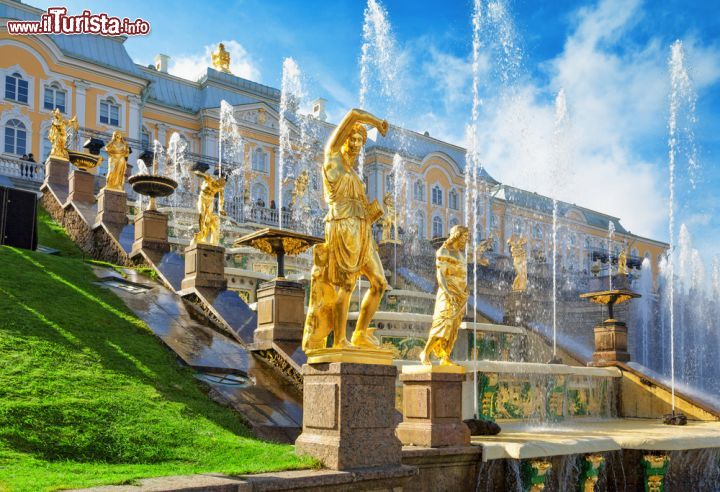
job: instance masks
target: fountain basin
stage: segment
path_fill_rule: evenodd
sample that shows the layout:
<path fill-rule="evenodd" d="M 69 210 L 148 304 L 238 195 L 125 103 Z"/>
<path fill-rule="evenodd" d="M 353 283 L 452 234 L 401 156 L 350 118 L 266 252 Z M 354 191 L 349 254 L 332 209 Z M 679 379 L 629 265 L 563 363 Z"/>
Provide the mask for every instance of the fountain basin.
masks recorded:
<path fill-rule="evenodd" d="M 129 177 L 128 182 L 136 193 L 154 198 L 161 197 L 165 197 L 170 195 L 174 192 L 178 185 L 176 181 L 168 177 L 146 174 L 140 174 Z"/>
<path fill-rule="evenodd" d="M 242 237 L 233 243 L 235 247 L 250 246 L 271 255 L 275 255 L 277 260 L 277 276 L 284 279 L 284 257 L 286 254 L 291 255 L 297 255 L 302 253 L 314 245 L 324 242 L 324 239 L 287 230 L 271 228 L 265 228 Z"/>
<path fill-rule="evenodd" d="M 96 168 L 102 161 L 102 156 L 80 151 L 67 150 L 69 162 L 82 171 L 87 171 Z"/>

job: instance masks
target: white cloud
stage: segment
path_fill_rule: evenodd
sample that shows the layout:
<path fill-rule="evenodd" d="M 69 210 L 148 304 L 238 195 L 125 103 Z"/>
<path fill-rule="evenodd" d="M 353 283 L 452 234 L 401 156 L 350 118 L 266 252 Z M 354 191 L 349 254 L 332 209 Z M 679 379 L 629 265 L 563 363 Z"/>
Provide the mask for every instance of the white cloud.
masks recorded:
<path fill-rule="evenodd" d="M 648 162 L 638 149 L 654 139 L 662 145 L 666 140 L 667 101 L 669 88 L 667 65 L 669 46 L 652 39 L 645 46 L 617 45 L 642 14 L 637 1 L 606 0 L 591 8 L 578 11 L 576 28 L 566 41 L 563 52 L 545 65 L 549 78 L 547 85 L 528 85 L 516 88 L 507 95 L 485 106 L 486 119 L 480 131 L 482 158 L 490 173 L 502 182 L 552 196 L 621 218 L 624 226 L 635 233 L 660 238 L 666 237 L 667 191 L 665 164 L 661 162 Z M 572 147 L 572 173 L 563 189 L 554 190 L 553 133 L 554 107 L 547 97 L 562 88 L 566 91 L 572 127 L 567 133 Z M 720 80 L 720 51 L 715 47 L 704 47 L 691 40 L 686 43 L 692 76 L 697 78 L 697 87 L 706 87 Z"/>
<path fill-rule="evenodd" d="M 204 47 L 204 54 L 183 55 L 176 57 L 171 57 L 169 71 L 172 74 L 190 80 L 196 80 L 206 73 L 207 67 L 211 66 L 211 53 L 216 50 L 217 45 L 209 45 Z M 231 59 L 230 69 L 233 74 L 250 80 L 259 82 L 261 73 L 259 69 L 250 55 L 240 43 L 234 40 L 221 41 L 224 45 L 226 50 L 230 53 Z"/>

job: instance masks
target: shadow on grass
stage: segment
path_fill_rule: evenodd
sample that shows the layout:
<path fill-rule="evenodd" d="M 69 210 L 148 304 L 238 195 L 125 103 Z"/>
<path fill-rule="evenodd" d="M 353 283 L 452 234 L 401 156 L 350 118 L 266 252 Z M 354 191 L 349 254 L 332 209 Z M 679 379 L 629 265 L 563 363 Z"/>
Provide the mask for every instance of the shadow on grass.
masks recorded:
<path fill-rule="evenodd" d="M 190 370 L 178 365 L 174 357 L 114 294 L 92 283 L 95 279 L 88 266 L 80 262 L 3 247 L 0 252 L 3 273 L 0 277 L 0 332 L 4 331 L 14 339 L 12 347 L 0 345 L 0 362 L 5 354 L 13 354 L 0 363 L 0 380 L 4 372 L 10 376 L 10 386 L 0 390 L 0 438 L 15 450 L 30 453 L 47 460 L 99 461 L 109 463 L 150 463 L 169 460 L 192 460 L 197 435 L 218 433 L 204 419 L 240 438 L 252 436 L 249 431 L 232 412 L 209 401 L 194 381 Z"/>

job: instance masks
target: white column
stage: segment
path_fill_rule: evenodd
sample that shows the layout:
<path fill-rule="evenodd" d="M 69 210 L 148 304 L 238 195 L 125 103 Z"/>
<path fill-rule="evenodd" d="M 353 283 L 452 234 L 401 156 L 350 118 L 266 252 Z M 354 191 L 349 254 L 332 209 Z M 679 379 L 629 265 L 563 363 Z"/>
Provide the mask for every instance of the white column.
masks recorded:
<path fill-rule="evenodd" d="M 128 95 L 129 119 L 128 137 L 139 141 L 141 140 L 140 111 L 141 98 L 135 95 Z"/>
<path fill-rule="evenodd" d="M 76 99 L 75 114 L 76 114 L 78 123 L 80 127 L 86 127 L 86 91 L 90 84 L 84 81 L 80 80 L 75 80 L 74 83 L 75 87 Z"/>

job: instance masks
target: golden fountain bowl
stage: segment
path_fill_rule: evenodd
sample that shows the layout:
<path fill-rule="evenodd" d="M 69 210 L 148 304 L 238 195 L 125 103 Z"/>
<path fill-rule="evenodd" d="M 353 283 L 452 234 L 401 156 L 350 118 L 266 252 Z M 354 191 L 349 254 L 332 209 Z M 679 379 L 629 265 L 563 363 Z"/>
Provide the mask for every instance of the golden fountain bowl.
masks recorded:
<path fill-rule="evenodd" d="M 102 163 L 102 156 L 80 151 L 67 150 L 69 162 L 82 171 L 87 171 L 95 168 Z"/>

